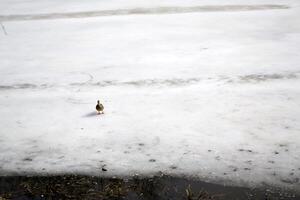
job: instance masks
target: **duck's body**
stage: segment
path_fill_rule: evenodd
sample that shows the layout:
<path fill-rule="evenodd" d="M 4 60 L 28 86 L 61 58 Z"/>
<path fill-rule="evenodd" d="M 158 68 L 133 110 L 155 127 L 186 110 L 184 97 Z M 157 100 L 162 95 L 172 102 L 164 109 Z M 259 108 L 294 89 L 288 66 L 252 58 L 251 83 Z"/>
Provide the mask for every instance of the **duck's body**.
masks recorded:
<path fill-rule="evenodd" d="M 98 99 L 96 107 L 97 113 L 98 114 L 104 114 L 104 110 L 103 112 L 104 109 L 104 106 L 101 104 L 99 100 Z"/>

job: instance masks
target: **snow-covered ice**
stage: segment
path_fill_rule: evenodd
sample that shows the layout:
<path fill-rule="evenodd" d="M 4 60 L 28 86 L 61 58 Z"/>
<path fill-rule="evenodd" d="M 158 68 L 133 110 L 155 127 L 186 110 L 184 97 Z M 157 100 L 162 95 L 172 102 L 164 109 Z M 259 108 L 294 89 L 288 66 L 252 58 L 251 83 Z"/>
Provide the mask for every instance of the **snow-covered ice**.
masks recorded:
<path fill-rule="evenodd" d="M 296 0 L 278 1 L 243 1 L 239 0 L 223 1 L 171 1 L 116 1 L 71 1 L 45 0 L 41 1 L 1 0 L 0 5 L 0 83 L 0 174 L 65 173 L 77 172 L 103 176 L 142 174 L 147 175 L 159 172 L 197 177 L 210 181 L 225 181 L 234 184 L 258 185 L 267 184 L 300 190 L 300 2 Z M 140 13 L 127 15 L 119 12 L 114 15 L 93 17 L 71 15 L 77 12 L 135 9 L 176 8 L 178 12 L 159 14 Z M 95 104 L 98 99 L 105 105 L 105 115 L 96 115 Z M 180 7 L 191 8 L 196 6 L 211 9 L 181 12 Z M 42 20 L 28 20 L 40 14 L 49 16 Z M 104 164 L 107 172 L 100 171 Z M 59 17 L 71 13 L 68 18 Z M 58 17 L 51 18 L 54 12 Z"/>

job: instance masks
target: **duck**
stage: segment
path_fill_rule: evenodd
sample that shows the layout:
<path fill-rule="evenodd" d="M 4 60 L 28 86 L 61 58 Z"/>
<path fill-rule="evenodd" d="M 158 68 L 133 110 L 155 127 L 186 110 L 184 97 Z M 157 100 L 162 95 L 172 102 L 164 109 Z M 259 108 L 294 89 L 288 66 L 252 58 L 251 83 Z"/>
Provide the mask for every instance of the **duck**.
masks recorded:
<path fill-rule="evenodd" d="M 98 99 L 96 107 L 97 113 L 98 114 L 104 114 L 104 110 L 103 112 L 104 109 L 104 106 L 101 104 L 99 100 Z"/>

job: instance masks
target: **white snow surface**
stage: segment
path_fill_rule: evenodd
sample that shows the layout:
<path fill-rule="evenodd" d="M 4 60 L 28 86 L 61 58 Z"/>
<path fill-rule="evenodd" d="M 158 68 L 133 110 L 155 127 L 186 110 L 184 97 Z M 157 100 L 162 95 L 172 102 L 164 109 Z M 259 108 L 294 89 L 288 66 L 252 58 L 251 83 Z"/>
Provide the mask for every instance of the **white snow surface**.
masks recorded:
<path fill-rule="evenodd" d="M 0 81 L 0 175 L 43 173 L 82 173 L 103 176 L 129 176 L 135 174 L 150 175 L 160 172 L 169 174 L 191 176 L 214 182 L 220 181 L 236 185 L 261 185 L 265 184 L 284 187 L 300 191 L 300 10 L 298 0 L 276 1 L 263 0 L 199 1 L 161 1 L 113 0 L 109 1 L 11 0 L 1 0 L 0 7 Z M 210 6 L 217 6 L 218 11 L 153 14 L 131 14 L 91 17 L 86 16 L 51 19 L 52 13 L 64 13 L 143 8 Z M 17 19 L 5 21 L 5 17 L 13 15 L 35 15 L 47 13 L 50 18 L 37 20 L 22 20 L 22 16 Z M 96 115 L 95 106 L 98 99 L 105 105 L 105 115 Z M 263 4 L 267 9 L 270 4 L 285 6 L 281 9 L 255 10 Z M 241 10 L 230 11 L 231 5 L 239 5 Z M 248 11 L 245 6 L 255 6 Z M 103 173 L 102 166 L 109 170 Z"/>

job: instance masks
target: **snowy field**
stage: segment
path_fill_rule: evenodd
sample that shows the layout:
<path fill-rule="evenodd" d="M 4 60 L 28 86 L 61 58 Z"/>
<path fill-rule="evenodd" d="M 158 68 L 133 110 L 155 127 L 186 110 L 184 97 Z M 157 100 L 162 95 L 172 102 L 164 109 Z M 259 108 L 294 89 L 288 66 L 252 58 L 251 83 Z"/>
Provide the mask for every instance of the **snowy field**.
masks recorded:
<path fill-rule="evenodd" d="M 300 2 L 296 0 L 275 1 L 267 0 L 237 0 L 225 1 L 209 0 L 139 1 L 111 1 L 9 0 L 0 0 L 0 170 L 0 175 L 43 173 L 84 173 L 103 176 L 126 176 L 136 174 L 148 175 L 160 172 L 170 174 L 191 176 L 214 182 L 224 181 L 236 185 L 273 185 L 300 190 Z M 98 99 L 104 103 L 105 115 L 96 115 L 95 106 Z"/>

